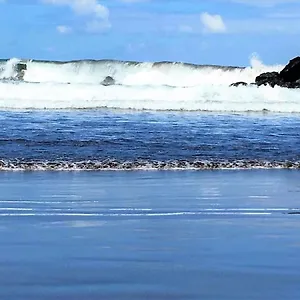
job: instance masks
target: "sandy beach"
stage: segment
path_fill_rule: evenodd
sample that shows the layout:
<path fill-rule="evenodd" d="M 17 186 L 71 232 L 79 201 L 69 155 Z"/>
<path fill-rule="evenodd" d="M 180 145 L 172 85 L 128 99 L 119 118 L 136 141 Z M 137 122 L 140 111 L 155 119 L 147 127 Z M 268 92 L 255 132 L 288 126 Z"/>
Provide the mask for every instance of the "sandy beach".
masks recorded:
<path fill-rule="evenodd" d="M 233 170 L 229 171 L 176 171 L 68 172 L 0 172 L 0 234 L 2 242 L 0 246 L 0 299 L 187 299 L 274 299 L 298 299 L 300 295 L 298 287 L 300 278 L 299 241 L 299 217 L 293 213 L 297 212 L 300 187 L 300 172 L 288 170 Z"/>

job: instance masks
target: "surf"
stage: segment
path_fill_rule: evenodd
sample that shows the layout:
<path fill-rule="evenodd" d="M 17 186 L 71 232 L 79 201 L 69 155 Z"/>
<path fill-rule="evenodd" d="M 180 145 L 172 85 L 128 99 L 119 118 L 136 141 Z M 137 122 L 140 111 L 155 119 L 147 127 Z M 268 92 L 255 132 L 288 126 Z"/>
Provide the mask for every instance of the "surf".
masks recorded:
<path fill-rule="evenodd" d="M 254 55 L 251 59 L 248 67 L 198 65 L 179 62 L 139 62 L 111 60 L 82 60 L 61 62 L 55 61 L 41 61 L 15 58 L 0 61 L 0 109 L 102 109 L 107 108 L 111 109 L 173 111 L 249 112 L 247 111 L 286 113 L 300 113 L 300 93 L 296 90 L 291 90 L 278 87 L 272 88 L 268 86 L 228 87 L 232 82 L 241 81 L 249 83 L 253 82 L 258 74 L 281 69 L 282 65 L 266 66 Z M 22 80 L 9 80 L 17 76 L 16 68 L 17 64 L 26 64 L 26 70 Z M 107 76 L 111 76 L 115 81 L 113 85 L 105 86 L 100 84 Z"/>
<path fill-rule="evenodd" d="M 24 80 L 28 82 L 36 82 L 43 83 L 47 82 L 56 83 L 98 84 L 108 76 L 113 77 L 119 85 L 137 86 L 141 85 L 160 86 L 185 87 L 201 86 L 206 84 L 223 85 L 227 85 L 237 81 L 253 82 L 256 76 L 263 72 L 267 72 L 273 70 L 280 70 L 281 66 L 265 66 L 256 55 L 252 55 L 250 59 L 250 66 L 246 67 L 231 66 L 201 65 L 179 62 L 146 62 L 130 61 L 108 60 L 86 60 L 64 61 L 46 61 L 14 58 L 0 61 L 0 79 L 3 79 L 14 76 L 16 72 L 15 67 L 19 64 L 26 64 L 27 68 L 25 73 Z"/>

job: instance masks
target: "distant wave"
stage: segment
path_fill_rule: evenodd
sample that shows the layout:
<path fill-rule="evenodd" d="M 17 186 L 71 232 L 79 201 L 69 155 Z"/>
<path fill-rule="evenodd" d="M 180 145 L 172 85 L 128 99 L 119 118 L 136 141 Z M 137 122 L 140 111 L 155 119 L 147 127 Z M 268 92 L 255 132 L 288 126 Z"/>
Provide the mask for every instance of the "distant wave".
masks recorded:
<path fill-rule="evenodd" d="M 282 88 L 260 87 L 253 86 L 245 87 L 228 87 L 231 83 L 239 81 L 253 82 L 258 74 L 268 71 L 278 71 L 284 66 L 266 66 L 253 56 L 248 67 L 217 66 L 211 65 L 199 65 L 177 62 L 140 62 L 109 60 L 81 60 L 64 62 L 52 61 L 24 60 L 15 58 L 0 61 L 0 109 L 90 109 L 103 108 L 145 110 L 157 110 L 230 112 L 264 111 L 290 113 L 300 113 L 300 91 Z M 12 81 L 16 76 L 15 66 L 20 63 L 26 63 L 27 67 L 24 77 L 24 81 Z M 116 85 L 104 86 L 100 84 L 106 76 L 114 77 Z"/>
<path fill-rule="evenodd" d="M 92 64 L 121 64 L 131 66 L 142 66 L 146 64 L 152 64 L 155 68 L 163 65 L 171 65 L 184 66 L 192 68 L 196 68 L 211 67 L 215 68 L 234 69 L 244 69 L 244 66 L 226 66 L 206 64 L 202 64 L 188 63 L 180 61 L 158 61 L 154 62 L 132 61 L 121 60 L 111 59 L 87 59 L 69 60 L 65 61 L 49 60 L 27 59 L 21 59 L 13 58 L 11 59 L 0 59 L 0 64 L 5 64 L 11 60 L 14 59 L 18 60 L 20 62 L 29 63 L 33 62 L 33 63 L 56 64 L 56 65 L 75 64 L 83 64 L 87 63 Z"/>
<path fill-rule="evenodd" d="M 159 161 L 135 160 L 137 161 L 121 161 L 113 159 L 109 159 L 101 161 L 80 161 L 76 162 L 64 161 L 40 161 L 4 160 L 0 160 L 0 171 L 79 171 L 115 171 L 126 170 L 130 171 L 139 170 L 214 170 L 222 170 L 226 169 L 230 170 L 239 169 L 300 169 L 300 161 L 270 161 L 248 160 L 220 161 L 206 161 L 197 160 L 193 161 L 181 160 Z"/>
<path fill-rule="evenodd" d="M 65 62 L 55 61 L 27 60 L 15 58 L 0 61 L 0 79 L 12 77 L 15 71 L 14 66 L 20 62 L 28 64 L 24 80 L 30 82 L 74 83 L 98 84 L 107 76 L 113 76 L 117 83 L 123 85 L 135 86 L 140 85 L 161 86 L 186 87 L 198 86 L 205 84 L 230 84 L 237 81 L 253 82 L 256 76 L 265 70 L 270 70 L 279 69 L 283 66 L 265 66 L 254 56 L 250 62 L 250 67 L 244 67 L 223 66 L 211 65 L 200 65 L 178 62 L 144 62 L 109 60 L 85 60 L 63 61 Z"/>

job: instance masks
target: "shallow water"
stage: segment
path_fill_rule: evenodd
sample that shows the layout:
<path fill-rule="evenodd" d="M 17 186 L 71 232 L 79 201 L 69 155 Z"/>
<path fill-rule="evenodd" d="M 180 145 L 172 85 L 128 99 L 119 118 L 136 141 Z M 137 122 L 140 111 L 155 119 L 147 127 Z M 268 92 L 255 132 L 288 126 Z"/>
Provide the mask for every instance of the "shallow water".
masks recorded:
<path fill-rule="evenodd" d="M 296 170 L 233 170 L 229 171 L 185 171 L 81 172 L 1 172 L 0 177 L 0 238 L 0 299 L 212 299 L 274 299 L 299 299 L 300 264 L 299 255 L 299 216 L 295 214 L 299 210 L 300 172 Z"/>
<path fill-rule="evenodd" d="M 0 119 L 3 129 L 0 133 L 1 156 L 0 169 L 126 169 L 161 169 L 184 168 L 182 169 L 220 168 L 225 167 L 234 168 L 240 165 L 246 168 L 254 166 L 261 167 L 265 166 L 269 167 L 286 166 L 287 161 L 289 166 L 299 168 L 300 154 L 299 132 L 300 120 L 299 115 L 271 115 L 257 114 L 243 115 L 191 113 L 175 113 L 127 112 L 98 110 L 88 111 L 7 111 L 0 112 Z"/>

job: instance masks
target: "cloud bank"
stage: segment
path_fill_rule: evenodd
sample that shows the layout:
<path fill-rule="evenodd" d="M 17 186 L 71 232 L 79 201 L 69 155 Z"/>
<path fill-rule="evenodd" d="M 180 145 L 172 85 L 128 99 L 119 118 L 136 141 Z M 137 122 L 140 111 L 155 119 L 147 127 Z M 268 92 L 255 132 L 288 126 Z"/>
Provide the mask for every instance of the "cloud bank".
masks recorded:
<path fill-rule="evenodd" d="M 53 5 L 62 6 L 66 6 L 70 8 L 75 14 L 80 16 L 84 16 L 88 18 L 85 22 L 85 30 L 88 32 L 100 32 L 105 29 L 110 28 L 109 15 L 109 9 L 105 6 L 101 4 L 96 0 L 42 0 L 43 3 Z M 58 25 L 57 30 L 61 33 L 65 33 L 64 29 L 68 28 L 68 33 L 73 30 L 70 26 L 64 25 Z M 60 29 L 59 31 L 58 26 Z"/>

